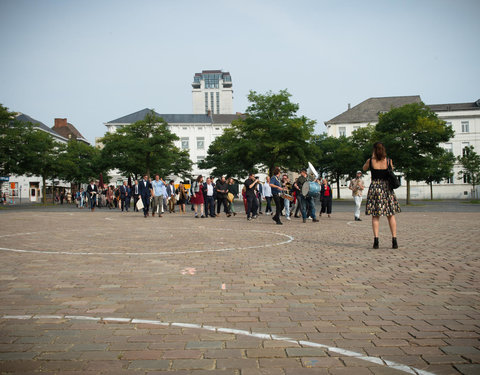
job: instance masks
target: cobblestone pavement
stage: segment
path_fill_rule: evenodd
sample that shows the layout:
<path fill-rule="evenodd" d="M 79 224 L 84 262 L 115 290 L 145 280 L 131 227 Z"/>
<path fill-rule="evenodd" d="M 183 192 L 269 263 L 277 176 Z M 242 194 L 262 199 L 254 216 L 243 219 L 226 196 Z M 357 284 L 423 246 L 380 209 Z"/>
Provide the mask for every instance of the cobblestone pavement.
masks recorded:
<path fill-rule="evenodd" d="M 198 219 L 179 213 L 144 219 L 142 214 L 113 211 L 58 211 L 18 210 L 0 214 L 0 372 L 22 374 L 40 373 L 61 374 L 157 374 L 171 372 L 178 374 L 296 375 L 307 374 L 480 374 L 480 306 L 479 213 L 404 212 L 397 216 L 399 249 L 392 250 L 386 219 L 381 220 L 380 250 L 373 250 L 370 221 L 353 222 L 351 212 L 336 212 L 331 219 L 322 217 L 319 224 L 295 219 L 279 227 L 266 215 L 248 223 L 242 214 L 230 218 Z"/>

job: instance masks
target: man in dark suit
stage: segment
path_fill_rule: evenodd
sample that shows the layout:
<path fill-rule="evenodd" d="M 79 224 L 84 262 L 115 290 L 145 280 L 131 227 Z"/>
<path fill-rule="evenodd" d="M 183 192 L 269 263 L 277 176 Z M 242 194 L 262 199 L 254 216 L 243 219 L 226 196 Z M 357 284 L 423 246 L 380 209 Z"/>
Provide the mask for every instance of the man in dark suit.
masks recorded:
<path fill-rule="evenodd" d="M 136 206 L 139 199 L 139 184 L 138 180 L 135 180 L 134 184 L 131 188 L 131 196 L 133 196 L 134 200 L 133 204 L 134 206 L 134 212 L 137 211 L 138 213 L 138 210 Z"/>
<path fill-rule="evenodd" d="M 93 183 L 95 182 L 92 180 L 88 186 L 87 188 L 87 192 L 90 204 L 91 211 L 93 212 L 95 208 L 97 200 L 98 190 L 97 185 Z"/>
<path fill-rule="evenodd" d="M 127 185 L 127 181 L 124 181 L 123 185 L 120 188 L 120 194 L 121 206 L 121 210 L 123 213 L 124 209 L 128 212 L 129 207 L 126 203 L 127 198 L 129 202 L 130 197 L 129 188 Z"/>
<path fill-rule="evenodd" d="M 151 190 L 151 185 L 148 179 L 148 175 L 144 175 L 143 179 L 139 182 L 138 187 L 139 185 L 139 194 L 142 200 L 144 207 L 143 206 L 144 218 L 148 217 L 149 211 L 150 202 Z"/>

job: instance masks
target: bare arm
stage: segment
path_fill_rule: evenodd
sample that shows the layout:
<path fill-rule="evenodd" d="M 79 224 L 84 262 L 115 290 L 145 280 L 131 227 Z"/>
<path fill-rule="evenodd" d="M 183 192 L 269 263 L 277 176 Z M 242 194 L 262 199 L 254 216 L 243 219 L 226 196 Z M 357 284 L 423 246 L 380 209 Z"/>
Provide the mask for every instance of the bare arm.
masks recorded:
<path fill-rule="evenodd" d="M 365 163 L 362 169 L 364 170 L 362 171 L 367 171 L 369 168 L 370 160 L 372 159 L 368 159 Z"/>

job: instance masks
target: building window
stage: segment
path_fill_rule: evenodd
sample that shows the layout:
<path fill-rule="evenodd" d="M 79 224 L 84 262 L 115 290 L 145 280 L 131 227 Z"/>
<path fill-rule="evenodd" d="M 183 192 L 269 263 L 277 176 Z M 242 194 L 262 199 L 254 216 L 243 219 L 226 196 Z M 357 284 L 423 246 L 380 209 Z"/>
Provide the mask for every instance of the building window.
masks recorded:
<path fill-rule="evenodd" d="M 468 184 L 470 184 L 470 175 L 468 174 L 463 174 L 463 183 Z"/>
<path fill-rule="evenodd" d="M 469 133 L 469 121 L 462 121 L 461 123 L 462 133 Z"/>
<path fill-rule="evenodd" d="M 451 143 L 445 143 L 444 145 L 444 149 L 448 152 L 452 153 L 453 155 L 453 144 Z"/>
<path fill-rule="evenodd" d="M 464 156 L 468 155 L 468 153 L 467 146 L 468 148 L 470 146 L 469 142 L 462 142 L 462 156 Z"/>
<path fill-rule="evenodd" d="M 183 130 L 188 130 L 188 127 L 182 127 Z"/>
<path fill-rule="evenodd" d="M 339 136 L 341 136 L 339 137 L 346 136 L 346 128 L 344 127 L 339 127 Z"/>
<path fill-rule="evenodd" d="M 187 137 L 182 137 L 181 140 L 181 146 L 182 150 L 190 149 L 189 148 L 189 138 Z"/>
<path fill-rule="evenodd" d="M 219 111 L 220 105 L 220 99 L 219 92 L 217 92 L 216 95 L 216 107 L 217 111 L 216 111 L 218 115 L 221 112 Z"/>
<path fill-rule="evenodd" d="M 197 137 L 197 149 L 202 150 L 204 149 L 204 137 Z"/>
<path fill-rule="evenodd" d="M 214 92 L 211 92 L 210 95 L 210 106 L 211 112 L 213 115 L 214 111 Z"/>
<path fill-rule="evenodd" d="M 205 112 L 207 115 L 208 111 L 208 94 L 209 93 L 205 92 Z"/>
<path fill-rule="evenodd" d="M 199 130 L 203 130 L 203 127 L 200 126 L 196 128 Z"/>
<path fill-rule="evenodd" d="M 215 127 L 215 130 L 220 130 L 220 128 L 219 127 Z"/>
<path fill-rule="evenodd" d="M 353 126 L 353 131 L 359 130 L 360 128 L 360 126 Z"/>
<path fill-rule="evenodd" d="M 203 78 L 205 83 L 205 88 L 210 89 L 218 89 L 219 87 L 219 83 L 221 76 L 221 74 L 215 73 L 210 73 L 206 74 L 203 74 Z"/>
<path fill-rule="evenodd" d="M 204 160 L 205 160 L 205 156 L 197 156 L 197 163 L 199 163 Z"/>
<path fill-rule="evenodd" d="M 446 183 L 449 184 L 454 184 L 454 176 L 453 173 L 450 177 L 445 180 Z"/>

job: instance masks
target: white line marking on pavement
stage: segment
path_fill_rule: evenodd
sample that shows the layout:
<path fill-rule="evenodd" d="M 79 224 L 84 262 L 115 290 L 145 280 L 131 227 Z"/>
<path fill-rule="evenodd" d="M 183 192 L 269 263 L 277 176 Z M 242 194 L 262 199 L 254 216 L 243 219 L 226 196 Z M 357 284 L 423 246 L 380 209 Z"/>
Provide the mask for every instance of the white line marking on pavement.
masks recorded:
<path fill-rule="evenodd" d="M 85 316 L 76 316 L 38 315 L 4 315 L 1 319 L 9 320 L 12 319 L 22 320 L 35 319 L 59 319 L 82 320 L 88 320 L 110 322 L 108 321 L 136 324 L 148 324 L 175 327 L 194 329 L 199 329 L 224 333 L 228 333 L 261 339 L 294 343 L 303 346 L 323 348 L 331 352 L 337 353 L 345 356 L 354 357 L 369 362 L 381 365 L 410 374 L 417 375 L 435 375 L 434 373 L 422 370 L 406 365 L 372 356 L 366 356 L 363 354 L 352 351 L 304 340 L 296 340 L 291 338 L 268 334 L 258 333 L 242 330 L 210 326 L 206 325 L 185 323 L 165 322 L 154 320 L 148 320 L 129 318 L 114 318 L 110 317 L 106 318 Z"/>
<path fill-rule="evenodd" d="M 0 251 L 4 251 L 20 253 L 49 254 L 47 255 L 96 255 L 100 256 L 107 255 L 122 255 L 133 256 L 156 255 L 166 255 L 189 254 L 201 253 L 224 252 L 238 250 L 246 250 L 270 247 L 283 245 L 292 242 L 295 238 L 290 235 L 282 233 L 256 230 L 243 230 L 219 228 L 220 229 L 209 228 L 209 230 L 234 231 L 240 231 L 272 234 L 285 237 L 287 238 L 287 240 L 280 242 L 254 246 L 244 247 L 237 247 L 217 249 L 194 250 L 186 251 L 151 252 L 105 252 L 101 253 L 97 252 L 84 252 L 62 251 L 34 250 L 20 249 L 16 249 L 0 247 Z M 18 234 L 16 235 L 32 234 L 36 232 Z M 179 230 L 183 228 L 175 228 Z M 190 230 L 193 228 L 187 228 Z M 9 236 L 15 236 L 13 234 Z"/>

